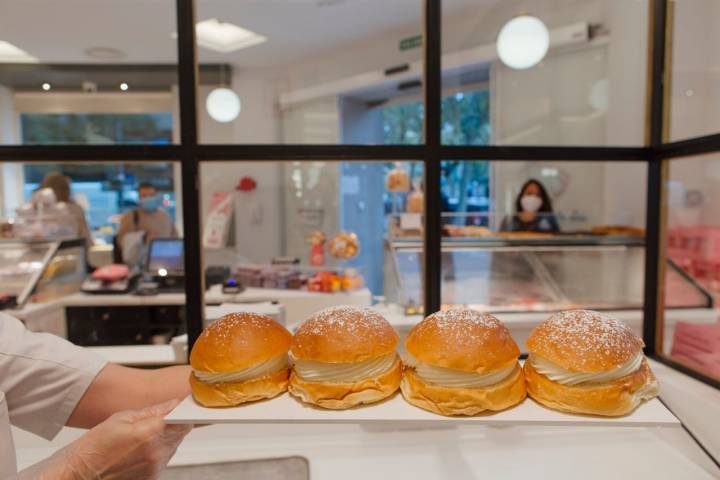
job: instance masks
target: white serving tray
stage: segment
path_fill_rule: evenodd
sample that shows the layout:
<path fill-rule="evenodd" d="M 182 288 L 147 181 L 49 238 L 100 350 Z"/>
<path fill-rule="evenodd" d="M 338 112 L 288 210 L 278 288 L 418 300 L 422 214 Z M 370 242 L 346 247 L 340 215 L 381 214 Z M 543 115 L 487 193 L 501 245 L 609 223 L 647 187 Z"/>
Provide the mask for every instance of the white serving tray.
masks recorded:
<path fill-rule="evenodd" d="M 465 424 L 510 426 L 516 425 L 557 426 L 611 426 L 634 427 L 663 426 L 681 427 L 679 420 L 656 398 L 641 405 L 629 415 L 622 417 L 600 417 L 566 414 L 545 408 L 528 398 L 522 404 L 501 412 L 477 416 L 447 417 L 428 412 L 407 403 L 399 393 L 384 402 L 345 410 L 328 410 L 306 405 L 286 393 L 273 399 L 227 408 L 206 408 L 196 403 L 191 396 L 182 401 L 165 419 L 165 423 L 182 424 L 217 424 L 221 423 L 278 424 L 300 423 L 311 424 L 349 424 L 394 423 Z"/>

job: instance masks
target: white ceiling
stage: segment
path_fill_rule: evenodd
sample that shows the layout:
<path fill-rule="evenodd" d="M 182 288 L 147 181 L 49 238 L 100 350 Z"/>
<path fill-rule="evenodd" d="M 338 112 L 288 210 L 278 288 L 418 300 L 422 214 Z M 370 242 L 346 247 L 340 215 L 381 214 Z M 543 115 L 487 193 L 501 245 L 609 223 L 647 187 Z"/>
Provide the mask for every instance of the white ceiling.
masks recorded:
<path fill-rule="evenodd" d="M 0 0 L 0 39 L 10 42 L 46 63 L 103 63 L 87 56 L 84 52 L 88 47 L 112 47 L 125 52 L 126 57 L 109 63 L 175 63 L 177 58 L 176 43 L 170 36 L 175 30 L 175 0 Z M 200 62 L 220 62 L 254 67 L 284 65 L 311 56 L 321 55 L 325 51 L 393 30 L 421 31 L 423 0 L 197 0 L 197 20 L 213 18 L 234 23 L 268 37 L 267 43 L 228 54 L 215 53 L 201 48 L 199 54 Z M 452 15 L 468 8 L 486 8 L 501 0 L 444 0 L 444 13 Z"/>

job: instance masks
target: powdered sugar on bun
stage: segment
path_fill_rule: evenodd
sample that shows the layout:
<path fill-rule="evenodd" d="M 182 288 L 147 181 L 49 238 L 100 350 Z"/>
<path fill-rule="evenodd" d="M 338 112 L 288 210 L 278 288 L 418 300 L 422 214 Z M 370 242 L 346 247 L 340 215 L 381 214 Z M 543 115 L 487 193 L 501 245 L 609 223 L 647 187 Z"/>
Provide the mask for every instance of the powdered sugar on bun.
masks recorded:
<path fill-rule="evenodd" d="M 631 361 L 644 347 L 644 343 L 630 328 L 620 321 L 605 314 L 587 310 L 571 310 L 556 313 L 535 328 L 527 340 L 528 352 L 556 364 L 569 371 L 590 373 L 611 370 Z"/>
<path fill-rule="evenodd" d="M 292 341 L 292 335 L 281 325 L 268 316 L 247 312 L 239 312 L 226 315 L 209 325 L 198 338 L 192 350 L 190 357 L 190 363 L 193 369 L 210 373 L 223 373 L 234 372 L 252 367 L 286 353 L 289 349 Z"/>
<path fill-rule="evenodd" d="M 434 313 L 416 325 L 408 335 L 405 344 L 406 350 L 419 361 L 429 365 L 471 372 L 483 373 L 506 367 L 516 361 L 520 351 L 506 327 L 496 318 L 490 314 L 464 308 L 457 308 Z"/>
<path fill-rule="evenodd" d="M 355 306 L 336 306 L 324 309 L 310 316 L 296 331 L 291 352 L 296 359 L 307 360 L 329 363 L 354 363 L 386 355 L 395 351 L 399 340 L 398 334 L 382 315 L 367 307 Z"/>

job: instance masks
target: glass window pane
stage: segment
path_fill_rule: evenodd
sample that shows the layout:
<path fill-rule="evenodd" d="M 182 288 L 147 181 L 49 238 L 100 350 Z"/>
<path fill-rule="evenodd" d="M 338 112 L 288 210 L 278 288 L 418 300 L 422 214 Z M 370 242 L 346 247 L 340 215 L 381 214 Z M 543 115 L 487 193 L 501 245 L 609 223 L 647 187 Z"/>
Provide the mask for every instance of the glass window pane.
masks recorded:
<path fill-rule="evenodd" d="M 442 142 L 451 145 L 640 145 L 644 142 L 645 120 L 646 64 L 648 40 L 648 0 L 633 1 L 613 0 L 599 2 L 554 0 L 550 1 L 486 2 L 482 4 L 460 0 L 443 1 L 442 60 L 443 104 Z M 505 38 L 510 50 L 506 57 L 499 54 L 497 41 L 504 26 L 522 13 L 537 18 L 545 25 L 548 50 L 534 58 L 524 57 L 543 41 L 542 27 L 537 38 L 533 37 L 529 45 L 521 45 L 524 33 L 509 29 Z"/>
<path fill-rule="evenodd" d="M 422 191 L 410 189 L 413 182 L 418 187 L 423 173 L 421 162 L 392 163 L 388 162 L 215 162 L 203 163 L 201 170 L 204 256 L 206 268 L 219 271 L 208 291 L 208 297 L 221 289 L 221 283 L 231 278 L 245 289 L 238 299 L 277 300 L 284 308 L 284 320 L 293 327 L 315 311 L 327 306 L 342 304 L 376 305 L 391 321 L 404 318 L 402 306 L 415 313 L 421 312 L 423 299 L 422 282 L 423 243 L 420 234 L 423 206 Z M 395 241 L 401 233 L 400 243 L 412 243 L 412 249 L 399 248 Z"/>
<path fill-rule="evenodd" d="M 421 84 L 423 52 L 421 38 L 423 0 L 305 1 L 273 0 L 209 0 L 197 2 L 198 59 L 202 67 L 220 67 L 220 75 L 214 84 L 201 85 L 199 92 L 201 139 L 202 143 L 325 144 L 401 144 L 422 142 L 422 101 Z M 392 105 L 407 103 L 414 106 L 401 112 L 385 110 Z"/>
<path fill-rule="evenodd" d="M 176 162 L 34 162 L 30 163 L 0 163 L 0 290 L 4 311 L 23 320 L 30 329 L 59 335 L 79 345 L 94 347 L 125 345 L 132 348 L 122 350 L 102 349 L 97 351 L 112 361 L 134 364 L 166 364 L 187 362 L 180 338 L 177 349 L 169 343 L 186 332 L 183 281 L 183 238 L 180 164 Z M 157 345 L 157 350 L 139 348 L 150 344 Z M 117 263 L 128 265 L 122 272 Z M 136 295 L 139 290 L 153 296 Z"/>
<path fill-rule="evenodd" d="M 0 4 L 0 90 L 0 144 L 48 145 L 65 144 L 162 144 L 179 143 L 179 123 L 175 2 L 171 0 L 94 1 L 56 2 L 45 0 L 2 0 Z M 213 81 L 217 68 L 202 71 L 200 82 Z"/>
<path fill-rule="evenodd" d="M 720 4 L 714 0 L 668 1 L 673 33 L 671 45 L 671 87 L 669 140 L 674 141 L 720 132 L 720 118 L 715 107 L 720 97 L 720 57 L 715 47 L 720 39 L 715 20 L 720 14 Z"/>
<path fill-rule="evenodd" d="M 466 305 L 480 310 L 498 313 L 522 345 L 535 324 L 554 311 L 575 308 L 610 310 L 641 335 L 644 280 L 646 184 L 647 166 L 640 162 L 443 161 L 441 182 L 442 214 L 442 303 L 444 307 Z"/>
<path fill-rule="evenodd" d="M 720 177 L 720 155 L 712 154 L 688 158 L 674 159 L 670 161 L 667 189 L 667 258 L 665 264 L 665 305 L 662 343 L 658 348 L 663 354 L 704 374 L 720 379 L 720 335 L 720 325 L 714 306 L 720 293 L 720 219 L 717 214 L 718 184 Z"/>

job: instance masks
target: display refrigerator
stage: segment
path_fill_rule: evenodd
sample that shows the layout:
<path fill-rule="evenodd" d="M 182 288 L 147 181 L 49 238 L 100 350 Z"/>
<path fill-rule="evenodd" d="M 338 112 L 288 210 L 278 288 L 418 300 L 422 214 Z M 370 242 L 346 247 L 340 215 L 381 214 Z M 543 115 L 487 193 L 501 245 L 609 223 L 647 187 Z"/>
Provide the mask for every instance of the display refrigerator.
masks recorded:
<path fill-rule="evenodd" d="M 462 306 L 493 313 L 506 323 L 522 347 L 532 328 L 553 312 L 571 309 L 586 309 L 606 311 L 626 322 L 641 336 L 643 321 L 645 242 L 643 237 L 582 234 L 561 234 L 557 235 L 492 236 L 473 238 L 443 237 L 442 242 L 442 307 L 447 308 Z M 422 286 L 423 243 L 420 237 L 388 237 L 385 242 L 385 267 L 384 271 L 386 303 L 385 313 L 402 334 L 422 318 Z M 711 325 L 716 319 L 713 296 L 700 284 L 668 258 L 666 262 L 667 287 L 665 291 L 667 309 L 664 339 L 670 349 L 676 322 L 688 320 Z"/>
<path fill-rule="evenodd" d="M 19 308 L 28 303 L 40 303 L 47 302 L 78 292 L 87 272 L 85 242 L 81 239 L 74 239 L 51 241 L 26 241 L 3 238 L 0 242 L 0 296 L 3 300 L 3 308 Z"/>

